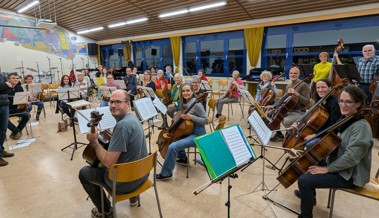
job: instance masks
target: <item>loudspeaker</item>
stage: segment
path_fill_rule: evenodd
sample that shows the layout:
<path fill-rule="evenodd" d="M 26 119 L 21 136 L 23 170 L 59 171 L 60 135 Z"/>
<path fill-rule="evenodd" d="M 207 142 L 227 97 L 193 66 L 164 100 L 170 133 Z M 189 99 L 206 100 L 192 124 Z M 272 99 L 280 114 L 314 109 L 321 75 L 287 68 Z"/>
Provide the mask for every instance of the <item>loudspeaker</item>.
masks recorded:
<path fill-rule="evenodd" d="M 111 56 L 112 56 L 114 52 L 113 53 L 113 49 L 109 49 L 111 50 L 108 50 L 108 55 Z"/>
<path fill-rule="evenodd" d="M 118 56 L 123 56 L 123 49 L 118 49 Z"/>
<path fill-rule="evenodd" d="M 157 54 L 157 49 L 152 49 L 151 51 L 151 55 L 154 56 L 158 55 Z"/>
<path fill-rule="evenodd" d="M 92 56 L 93 55 L 97 55 L 97 47 L 96 43 L 88 43 L 87 45 L 88 51 L 88 55 Z"/>

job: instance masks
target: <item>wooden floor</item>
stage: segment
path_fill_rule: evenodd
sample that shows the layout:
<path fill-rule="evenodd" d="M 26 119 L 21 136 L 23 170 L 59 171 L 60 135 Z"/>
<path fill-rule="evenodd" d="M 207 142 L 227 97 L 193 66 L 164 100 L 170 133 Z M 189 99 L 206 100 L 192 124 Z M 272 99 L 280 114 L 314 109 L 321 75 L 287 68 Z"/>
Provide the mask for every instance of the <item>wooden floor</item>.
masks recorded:
<path fill-rule="evenodd" d="M 93 207 L 93 203 L 87 200 L 87 196 L 80 184 L 78 178 L 78 170 L 86 164 L 81 157 L 83 147 L 78 149 L 74 154 L 74 160 L 69 160 L 73 149 L 60 150 L 74 141 L 72 127 L 66 132 L 57 133 L 58 122 L 61 118 L 60 114 L 55 114 L 54 109 L 47 101 L 45 105 L 47 114 L 46 118 L 42 118 L 37 126 L 33 126 L 33 135 L 37 140 L 26 147 L 13 150 L 15 157 L 6 159 L 10 162 L 8 166 L 0 168 L 0 218 L 33 218 L 90 217 L 90 211 Z M 186 167 L 177 165 L 174 171 L 173 179 L 165 181 L 158 181 L 158 190 L 164 217 L 173 218 L 227 217 L 227 209 L 226 205 L 228 181 L 224 181 L 220 184 L 215 184 L 196 196 L 192 192 L 210 180 L 204 167 L 191 163 L 189 179 L 185 177 Z M 272 218 L 276 217 L 287 218 L 298 217 L 295 214 L 279 207 L 261 198 L 267 191 L 277 185 L 277 172 L 263 167 L 266 164 L 263 159 L 259 159 L 243 172 L 238 172 L 238 179 L 231 179 L 231 200 L 230 217 L 240 218 L 247 217 L 261 218 L 265 217 Z M 341 192 L 336 193 L 335 218 L 368 218 L 377 217 L 379 213 L 378 202 Z M 141 195 L 141 208 L 130 208 L 128 201 L 117 203 L 118 217 L 135 217 L 142 218 L 159 217 L 153 188 Z M 281 186 L 268 196 L 273 200 L 295 211 L 299 211 L 299 200 L 293 194 L 293 190 L 297 188 L 296 183 L 286 190 Z M 317 205 L 314 209 L 314 217 L 328 217 L 327 200 L 328 190 L 318 190 L 317 195 Z M 245 119 L 241 119 L 241 111 L 235 106 L 234 114 L 226 124 L 240 123 L 248 136 L 247 124 Z M 379 148 L 378 140 L 374 140 L 372 172 L 373 177 L 378 167 L 379 159 L 377 155 Z M 265 157 L 274 163 L 281 154 L 280 150 L 268 149 Z M 15 140 L 9 139 L 5 144 L 7 150 L 9 146 L 17 144 Z M 86 142 L 85 136 L 78 133 L 77 137 L 79 142 Z M 155 130 L 151 141 L 156 142 L 159 131 Z M 260 156 L 260 146 L 252 146 L 256 153 Z M 26 139 L 32 135 L 26 136 L 25 131 L 22 139 Z M 151 143 L 152 150 L 156 150 L 156 145 Z M 272 144 L 280 147 L 280 142 Z M 223 112 L 226 114 L 226 105 Z M 94 103 L 93 107 L 99 104 Z"/>

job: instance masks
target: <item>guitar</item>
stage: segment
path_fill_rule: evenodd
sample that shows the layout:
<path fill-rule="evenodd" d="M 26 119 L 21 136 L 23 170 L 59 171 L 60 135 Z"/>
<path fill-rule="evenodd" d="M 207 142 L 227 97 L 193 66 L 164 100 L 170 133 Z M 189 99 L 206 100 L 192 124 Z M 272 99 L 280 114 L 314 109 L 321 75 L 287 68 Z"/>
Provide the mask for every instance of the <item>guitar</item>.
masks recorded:
<path fill-rule="evenodd" d="M 86 160 L 87 163 L 93 167 L 99 168 L 100 160 L 97 158 L 95 148 L 90 144 L 88 144 L 84 150 L 82 156 L 84 160 Z M 103 114 L 99 114 L 99 112 L 97 111 L 92 111 L 91 114 L 91 119 L 89 123 L 86 125 L 91 128 L 91 133 L 95 133 L 95 129 L 98 125 L 102 118 Z M 101 146 L 102 146 L 106 149 L 108 148 L 110 139 L 111 138 L 111 134 L 109 130 L 107 130 L 100 133 L 99 136 L 98 140 Z"/>

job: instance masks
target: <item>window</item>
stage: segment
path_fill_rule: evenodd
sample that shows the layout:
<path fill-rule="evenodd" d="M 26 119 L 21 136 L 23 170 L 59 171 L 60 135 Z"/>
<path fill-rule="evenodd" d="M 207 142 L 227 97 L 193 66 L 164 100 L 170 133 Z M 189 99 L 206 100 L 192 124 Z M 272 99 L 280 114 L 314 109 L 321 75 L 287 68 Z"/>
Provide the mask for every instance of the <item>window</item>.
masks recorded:
<path fill-rule="evenodd" d="M 134 60 L 139 71 L 143 71 L 151 68 L 152 67 L 159 69 L 164 69 L 164 67 L 168 65 L 173 66 L 173 59 L 170 40 L 168 39 L 162 39 L 160 40 L 155 40 L 136 42 L 133 43 Z"/>

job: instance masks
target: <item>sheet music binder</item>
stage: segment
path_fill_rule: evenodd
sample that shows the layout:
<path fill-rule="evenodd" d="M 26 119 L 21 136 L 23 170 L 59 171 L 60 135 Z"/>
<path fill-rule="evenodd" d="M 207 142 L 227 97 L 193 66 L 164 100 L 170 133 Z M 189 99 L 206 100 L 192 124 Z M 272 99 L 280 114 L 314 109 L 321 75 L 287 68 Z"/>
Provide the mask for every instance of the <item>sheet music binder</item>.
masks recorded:
<path fill-rule="evenodd" d="M 334 67 L 341 79 L 342 78 L 346 78 L 350 80 L 354 80 L 359 81 L 361 80 L 360 74 L 356 66 L 357 65 L 351 64 L 336 64 L 338 65 L 334 65 Z"/>
<path fill-rule="evenodd" d="M 234 169 L 256 158 L 256 154 L 254 152 L 251 148 L 245 137 L 241 128 L 238 124 L 233 125 L 196 138 L 194 140 L 197 147 L 203 160 L 211 180 L 214 181 L 226 175 Z"/>

